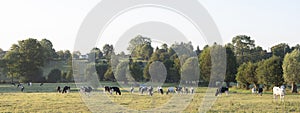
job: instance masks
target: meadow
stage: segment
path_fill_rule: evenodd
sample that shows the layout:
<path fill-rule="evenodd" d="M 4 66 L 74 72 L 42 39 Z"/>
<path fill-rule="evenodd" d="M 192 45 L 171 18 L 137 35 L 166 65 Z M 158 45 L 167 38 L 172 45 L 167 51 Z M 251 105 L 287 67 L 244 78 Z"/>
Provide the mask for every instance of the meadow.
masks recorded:
<path fill-rule="evenodd" d="M 202 87 L 196 88 L 196 92 L 194 95 L 190 94 L 177 94 L 161 95 L 155 92 L 154 96 L 142 95 L 136 91 L 132 94 L 128 92 L 129 88 L 122 88 L 122 95 L 112 95 L 105 93 L 103 93 L 101 88 L 97 89 L 89 94 L 79 93 L 74 83 L 46 83 L 42 86 L 36 83 L 31 86 L 25 86 L 25 92 L 20 92 L 20 89 L 8 84 L 4 84 L 0 85 L 0 112 L 113 112 L 140 112 L 145 111 L 158 110 L 161 112 L 178 112 L 182 110 L 185 112 L 198 112 L 202 102 L 205 97 L 206 87 Z M 288 93 L 285 98 L 284 102 L 273 101 L 271 91 L 264 92 L 263 96 L 259 96 L 249 93 L 251 91 L 232 88 L 231 87 L 229 95 L 218 96 L 212 106 L 207 112 L 260 112 L 300 112 L 300 94 L 292 94 Z M 64 86 L 66 85 L 71 86 L 71 92 L 66 94 L 61 94 L 54 91 L 57 86 Z"/>

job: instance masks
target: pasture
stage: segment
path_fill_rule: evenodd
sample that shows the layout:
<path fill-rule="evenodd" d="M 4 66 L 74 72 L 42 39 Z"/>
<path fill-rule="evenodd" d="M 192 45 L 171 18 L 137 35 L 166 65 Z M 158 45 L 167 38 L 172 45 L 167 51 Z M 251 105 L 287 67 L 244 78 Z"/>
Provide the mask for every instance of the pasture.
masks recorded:
<path fill-rule="evenodd" d="M 166 106 L 167 109 L 163 108 L 159 109 L 162 111 L 175 111 L 180 109 L 184 109 L 184 112 L 198 112 L 205 94 L 207 88 L 203 87 L 196 88 L 196 92 L 194 95 L 188 94 L 177 94 L 161 95 L 156 92 L 155 91 L 153 96 L 146 95 L 142 95 L 137 92 L 138 88 L 135 88 L 134 95 L 126 91 L 130 88 L 121 88 L 122 92 L 121 96 L 115 94 L 111 95 L 103 92 L 102 87 L 89 94 L 80 94 L 74 84 L 69 83 L 54 83 L 56 84 L 45 83 L 42 87 L 38 84 L 34 84 L 30 87 L 25 85 L 25 92 L 21 92 L 16 86 L 6 85 L 0 85 L 0 112 L 90 112 L 94 111 L 99 112 L 109 112 L 112 110 L 119 112 L 129 112 L 136 111 L 140 112 L 144 110 L 150 110 L 157 107 Z M 246 90 L 234 89 L 230 88 L 228 97 L 224 94 L 218 97 L 211 108 L 208 112 L 300 112 L 300 94 L 292 94 L 288 93 L 285 98 L 284 102 L 277 101 L 273 102 L 271 91 L 264 92 L 263 96 L 259 96 L 251 94 L 251 91 Z M 63 86 L 65 85 L 71 86 L 71 93 L 61 94 L 55 92 L 55 88 L 58 86 Z M 186 98 L 192 98 L 185 107 Z M 175 103 L 171 101 L 175 99 Z M 115 107 L 117 106 L 123 106 L 121 107 Z M 177 106 L 182 106 L 181 108 Z"/>

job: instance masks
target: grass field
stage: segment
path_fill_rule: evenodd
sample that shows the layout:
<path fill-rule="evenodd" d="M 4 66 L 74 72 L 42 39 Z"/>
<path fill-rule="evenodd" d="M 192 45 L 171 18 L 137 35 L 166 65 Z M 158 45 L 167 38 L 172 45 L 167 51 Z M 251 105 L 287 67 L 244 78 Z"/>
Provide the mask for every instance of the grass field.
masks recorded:
<path fill-rule="evenodd" d="M 14 86 L 8 85 L 0 85 L 0 112 L 113 112 L 111 111 L 120 112 L 138 112 L 156 110 L 163 112 L 178 112 L 182 110 L 185 112 L 198 112 L 204 97 L 207 88 L 203 87 L 196 88 L 196 94 L 182 95 L 174 94 L 164 95 L 160 95 L 156 93 L 151 97 L 148 95 L 141 95 L 136 92 L 133 94 L 125 91 L 128 89 L 122 89 L 122 95 L 111 95 L 103 93 L 101 88 L 88 95 L 79 93 L 74 84 L 70 83 L 65 83 L 47 84 L 47 83 L 42 86 L 38 84 L 34 84 L 30 87 L 26 87 L 23 93 L 19 89 Z M 270 91 L 260 96 L 250 94 L 250 91 L 235 89 L 230 89 L 230 93 L 228 96 L 224 95 L 218 97 L 208 112 L 280 112 L 300 112 L 300 94 L 287 94 L 283 103 L 279 101 L 274 102 Z M 66 85 L 71 86 L 71 93 L 65 94 L 60 94 L 55 92 L 55 88 L 59 85 L 62 86 Z"/>

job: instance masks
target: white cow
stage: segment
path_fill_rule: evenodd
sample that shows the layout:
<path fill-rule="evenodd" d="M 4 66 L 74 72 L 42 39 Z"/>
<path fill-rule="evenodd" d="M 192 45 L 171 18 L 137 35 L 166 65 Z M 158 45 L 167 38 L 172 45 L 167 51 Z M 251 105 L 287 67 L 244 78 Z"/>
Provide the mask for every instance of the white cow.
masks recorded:
<path fill-rule="evenodd" d="M 285 90 L 282 86 L 281 88 L 277 87 L 273 87 L 273 96 L 276 101 L 277 97 L 278 96 L 279 96 L 281 101 L 284 99 L 285 94 Z"/>

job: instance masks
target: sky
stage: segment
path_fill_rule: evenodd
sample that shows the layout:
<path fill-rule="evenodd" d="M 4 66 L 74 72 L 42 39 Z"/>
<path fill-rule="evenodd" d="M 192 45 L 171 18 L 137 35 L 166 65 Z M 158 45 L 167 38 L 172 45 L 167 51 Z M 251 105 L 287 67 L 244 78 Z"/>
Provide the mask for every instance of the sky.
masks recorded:
<path fill-rule="evenodd" d="M 76 37 L 78 30 L 84 19 L 91 9 L 97 5 L 102 0 L 23 0 L 0 0 L 0 48 L 8 51 L 12 44 L 17 43 L 17 41 L 29 38 L 34 38 L 39 40 L 46 38 L 53 42 L 55 50 L 73 50 Z M 240 35 L 248 35 L 255 40 L 255 44 L 260 46 L 267 50 L 273 46 L 280 43 L 287 43 L 291 46 L 293 46 L 300 43 L 299 35 L 300 21 L 300 0 L 240 0 L 199 0 L 200 3 L 206 8 L 218 27 L 224 43 L 230 43 L 233 36 Z"/>

